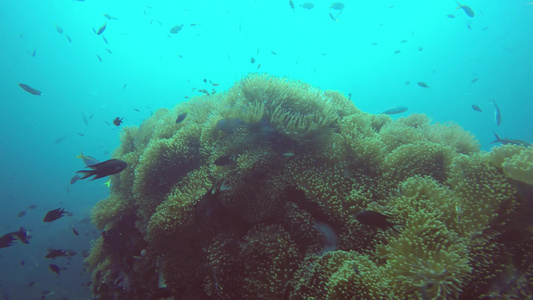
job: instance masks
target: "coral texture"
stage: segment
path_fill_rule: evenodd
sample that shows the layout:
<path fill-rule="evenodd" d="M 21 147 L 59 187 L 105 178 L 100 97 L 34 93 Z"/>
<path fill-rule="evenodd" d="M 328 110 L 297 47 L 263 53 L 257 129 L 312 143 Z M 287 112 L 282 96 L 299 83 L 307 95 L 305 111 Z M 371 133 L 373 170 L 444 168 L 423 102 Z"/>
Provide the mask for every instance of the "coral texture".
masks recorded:
<path fill-rule="evenodd" d="M 120 146 L 112 155 L 127 162 L 129 167 L 112 178 L 111 196 L 94 206 L 93 221 L 104 233 L 93 245 L 87 261 L 93 273 L 92 290 L 98 299 L 228 299 L 482 299 L 500 294 L 512 298 L 533 295 L 533 235 L 530 229 L 531 201 L 527 188 L 533 178 L 532 149 L 507 144 L 488 153 L 480 153 L 477 141 L 455 124 L 433 124 L 425 115 L 417 114 L 395 120 L 388 116 L 364 113 L 339 92 L 320 90 L 302 82 L 261 74 L 252 74 L 236 83 L 228 92 L 195 97 L 171 110 L 160 109 L 138 127 L 124 127 Z M 369 211 L 377 219 L 356 218 Z M 185 111 L 188 117 L 177 124 L 175 119 Z"/>

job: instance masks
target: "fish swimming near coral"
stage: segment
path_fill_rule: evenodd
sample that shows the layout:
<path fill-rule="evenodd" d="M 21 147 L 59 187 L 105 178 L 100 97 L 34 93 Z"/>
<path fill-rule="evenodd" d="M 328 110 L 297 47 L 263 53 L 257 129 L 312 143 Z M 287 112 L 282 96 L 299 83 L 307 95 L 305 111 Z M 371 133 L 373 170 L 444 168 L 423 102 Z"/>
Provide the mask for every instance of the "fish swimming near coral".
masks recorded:
<path fill-rule="evenodd" d="M 123 116 L 122 118 L 117 117 L 113 120 L 113 124 L 117 126 L 120 126 L 123 122 L 123 118 L 124 120 Z"/>
<path fill-rule="evenodd" d="M 43 222 L 52 222 L 64 216 L 67 212 L 62 208 L 58 208 L 47 212 L 43 219 Z"/>
<path fill-rule="evenodd" d="M 83 175 L 80 179 L 85 179 L 89 177 L 95 175 L 91 180 L 99 179 L 104 177 L 122 172 L 127 166 L 126 162 L 116 159 L 112 159 L 93 165 L 87 166 L 93 170 L 82 170 L 75 172 Z"/>
<path fill-rule="evenodd" d="M 178 124 L 185 120 L 186 116 L 187 118 L 188 111 L 186 111 L 186 112 L 179 115 L 178 116 L 175 122 L 177 124 Z"/>
<path fill-rule="evenodd" d="M 496 104 L 495 100 L 492 100 L 495 110 L 495 121 L 497 126 L 500 126 L 502 119 L 501 112 L 498 105 Z"/>
<path fill-rule="evenodd" d="M 17 84 L 23 89 L 29 93 L 33 95 L 41 95 L 41 91 L 40 91 L 25 84 L 21 83 Z"/>
<path fill-rule="evenodd" d="M 516 145 L 526 147 L 532 146 L 532 144 L 521 140 L 511 139 L 503 138 L 505 139 L 500 138 L 496 132 L 494 132 L 494 134 L 496 138 L 496 140 L 490 143 L 500 143 L 504 145 L 510 144 L 511 145 Z"/>
<path fill-rule="evenodd" d="M 386 114 L 390 115 L 395 114 L 399 114 L 404 112 L 408 110 L 408 108 L 407 107 L 399 106 L 397 107 L 393 107 L 386 110 L 381 113 L 382 114 Z"/>
<path fill-rule="evenodd" d="M 463 5 L 457 1 L 456 2 L 459 6 L 458 5 L 457 9 L 463 9 L 468 16 L 470 17 L 474 17 L 475 15 L 474 11 L 468 6 L 467 5 Z"/>
<path fill-rule="evenodd" d="M 388 221 L 389 217 L 378 212 L 367 210 L 363 210 L 355 215 L 356 220 L 365 225 L 376 227 L 383 229 L 391 228 L 395 231 L 399 233 L 399 232 L 394 226 L 402 224 L 392 223 Z"/>

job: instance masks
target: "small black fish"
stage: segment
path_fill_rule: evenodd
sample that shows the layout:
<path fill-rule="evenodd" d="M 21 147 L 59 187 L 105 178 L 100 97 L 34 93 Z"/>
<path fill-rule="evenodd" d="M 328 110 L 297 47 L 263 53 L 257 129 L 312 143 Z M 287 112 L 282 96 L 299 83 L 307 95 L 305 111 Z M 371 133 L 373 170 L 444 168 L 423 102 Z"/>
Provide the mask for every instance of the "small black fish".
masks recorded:
<path fill-rule="evenodd" d="M 122 89 L 125 89 L 127 85 L 127 83 L 123 85 Z"/>
<path fill-rule="evenodd" d="M 105 30 L 106 28 L 106 23 L 103 24 L 105 25 L 102 25 L 99 29 L 97 33 L 97 35 L 101 35 Z"/>
<path fill-rule="evenodd" d="M 329 15 L 332 20 L 337 21 L 337 20 L 330 11 Z"/>
<path fill-rule="evenodd" d="M 58 275 L 60 275 L 60 269 L 57 265 L 53 264 L 50 264 L 49 267 L 50 270 Z"/>
<path fill-rule="evenodd" d="M 29 209 L 34 209 L 38 207 L 37 205 L 33 204 L 27 207 Z"/>
<path fill-rule="evenodd" d="M 252 57 L 250 61 L 253 65 L 256 61 L 253 57 Z"/>
<path fill-rule="evenodd" d="M 292 0 L 289 0 L 289 4 L 293 11 L 294 11 L 294 4 Z"/>
<path fill-rule="evenodd" d="M 392 223 L 388 221 L 389 217 L 378 212 L 365 210 L 360 212 L 355 215 L 356 220 L 365 225 L 377 227 L 383 229 L 391 228 L 395 231 L 399 233 L 399 231 L 393 227 L 396 225 L 400 225 L 401 224 Z"/>
<path fill-rule="evenodd" d="M 108 41 L 105 36 L 102 36 L 103 40 L 105 44 L 108 44 Z"/>
<path fill-rule="evenodd" d="M 104 49 L 109 52 L 111 54 L 112 54 L 111 50 L 107 48 Z"/>
<path fill-rule="evenodd" d="M 33 95 L 41 95 L 41 91 L 40 91 L 25 84 L 21 83 L 17 84 L 23 89 L 29 93 Z"/>
<path fill-rule="evenodd" d="M 96 55 L 99 61 L 102 62 L 102 60 L 100 56 L 98 55 Z"/>
<path fill-rule="evenodd" d="M 29 231 L 22 227 L 20 227 L 18 231 L 14 232 L 12 232 L 13 236 L 15 237 L 21 242 L 25 244 L 29 244 L 29 239 L 31 238 L 30 233 Z"/>
<path fill-rule="evenodd" d="M 67 212 L 62 208 L 58 208 L 50 211 L 46 213 L 45 217 L 43 218 L 43 222 L 51 222 L 56 220 L 64 216 Z"/>
<path fill-rule="evenodd" d="M 276 55 L 278 55 L 276 52 L 272 51 L 271 50 L 271 54 Z"/>
<path fill-rule="evenodd" d="M 17 216 L 17 217 L 21 217 L 25 215 L 26 215 L 26 211 L 22 211 L 18 213 Z"/>
<path fill-rule="evenodd" d="M 82 133 L 78 133 L 76 134 L 82 137 L 84 137 L 84 134 Z"/>
<path fill-rule="evenodd" d="M 36 53 L 36 51 L 34 48 L 34 51 L 32 53 L 32 57 L 35 57 Z"/>
<path fill-rule="evenodd" d="M 474 83 L 478 81 L 478 80 L 477 76 L 475 79 L 474 77 L 471 81 L 471 83 Z"/>
<path fill-rule="evenodd" d="M 75 226 L 72 226 L 72 230 L 74 234 L 74 235 L 79 236 L 79 234 L 75 228 L 73 227 Z"/>
<path fill-rule="evenodd" d="M 227 155 L 219 157 L 213 163 L 217 166 L 225 166 L 230 165 L 235 163 L 236 161 L 235 155 Z"/>
<path fill-rule="evenodd" d="M 87 166 L 93 170 L 82 170 L 75 172 L 84 175 L 79 179 L 84 179 L 89 177 L 95 175 L 91 180 L 99 179 L 100 178 L 119 173 L 127 167 L 127 163 L 123 161 L 116 159 L 112 159 L 93 165 Z"/>
<path fill-rule="evenodd" d="M 5 248 L 11 246 L 13 242 L 15 239 L 12 233 L 8 233 L 0 237 L 0 248 Z"/>
<path fill-rule="evenodd" d="M 429 88 L 429 86 L 424 82 L 417 82 L 417 84 L 421 87 L 425 88 Z"/>
<path fill-rule="evenodd" d="M 482 110 L 479 106 L 474 104 L 473 106 L 472 104 L 472 109 L 475 111 L 482 112 Z"/>
<path fill-rule="evenodd" d="M 70 43 L 73 41 L 71 39 L 66 33 L 65 36 L 69 42 Z"/>
<path fill-rule="evenodd" d="M 117 117 L 113 120 L 113 124 L 117 126 L 119 126 L 123 123 L 122 119 L 123 121 L 123 117 L 121 118 Z"/>
<path fill-rule="evenodd" d="M 187 116 L 188 112 L 184 112 L 186 113 L 183 113 L 179 115 L 178 116 L 175 122 L 177 124 L 182 123 L 180 122 L 184 121 Z"/>

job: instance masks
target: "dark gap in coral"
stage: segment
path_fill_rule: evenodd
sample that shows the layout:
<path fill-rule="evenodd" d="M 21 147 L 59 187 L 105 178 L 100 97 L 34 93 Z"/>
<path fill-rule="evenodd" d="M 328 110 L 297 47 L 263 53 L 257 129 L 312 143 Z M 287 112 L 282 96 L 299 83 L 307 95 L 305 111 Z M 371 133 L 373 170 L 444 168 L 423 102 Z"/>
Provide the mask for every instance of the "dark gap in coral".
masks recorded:
<path fill-rule="evenodd" d="M 288 186 L 285 191 L 285 193 L 288 199 L 293 202 L 299 207 L 304 210 L 311 214 L 314 219 L 319 222 L 324 222 L 329 224 L 333 224 L 332 223 L 329 217 L 317 203 L 313 202 L 306 198 L 305 192 L 298 188 L 293 186 Z"/>

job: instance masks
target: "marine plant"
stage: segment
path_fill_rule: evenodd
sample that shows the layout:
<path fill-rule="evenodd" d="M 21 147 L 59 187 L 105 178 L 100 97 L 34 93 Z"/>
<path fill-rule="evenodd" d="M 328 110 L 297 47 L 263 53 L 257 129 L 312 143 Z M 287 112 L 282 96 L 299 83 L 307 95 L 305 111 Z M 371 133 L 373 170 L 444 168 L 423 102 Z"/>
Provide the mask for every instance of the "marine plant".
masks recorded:
<path fill-rule="evenodd" d="M 263 74 L 252 74 L 237 83 L 227 92 L 195 97 L 170 110 L 160 109 L 140 126 L 123 128 L 120 146 L 112 156 L 128 162 L 129 168 L 112 177 L 111 195 L 93 208 L 93 221 L 104 233 L 94 244 L 87 262 L 91 269 L 93 294 L 100 299 L 156 299 L 169 297 L 199 299 L 481 299 L 500 294 L 512 297 L 533 295 L 533 234 L 530 228 L 533 151 L 529 148 L 512 145 L 501 146 L 488 153 L 482 152 L 473 136 L 454 124 L 433 124 L 425 115 L 417 114 L 395 120 L 388 116 L 363 113 L 347 98 L 335 91 L 323 91 L 302 82 Z M 364 209 L 388 216 L 395 229 L 361 223 L 353 217 Z M 185 111 L 188 116 L 181 122 L 174 122 Z M 221 157 L 225 163 L 215 163 Z"/>

